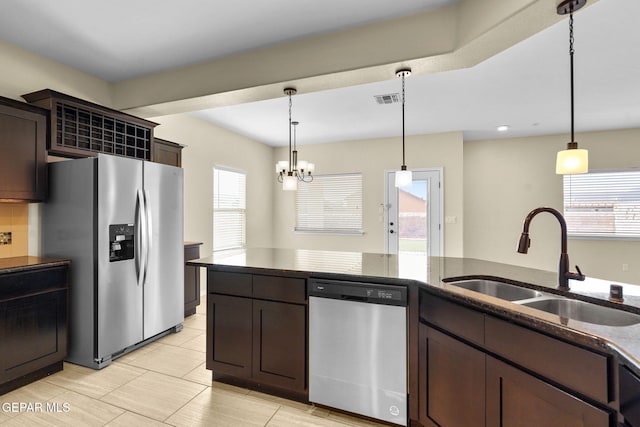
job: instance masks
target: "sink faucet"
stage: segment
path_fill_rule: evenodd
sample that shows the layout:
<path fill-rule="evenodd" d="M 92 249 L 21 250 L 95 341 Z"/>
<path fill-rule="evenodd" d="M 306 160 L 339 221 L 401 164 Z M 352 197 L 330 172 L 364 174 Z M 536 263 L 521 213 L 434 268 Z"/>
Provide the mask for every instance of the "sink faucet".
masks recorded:
<path fill-rule="evenodd" d="M 569 279 L 584 281 L 585 277 L 581 272 L 578 266 L 576 265 L 577 274 L 569 271 L 569 259 L 567 251 L 567 227 L 565 219 L 560 212 L 552 208 L 546 207 L 540 207 L 531 211 L 525 218 L 522 232 L 517 249 L 518 253 L 526 254 L 530 245 L 529 232 L 529 226 L 532 219 L 538 214 L 542 212 L 548 212 L 555 216 L 559 221 L 561 228 L 561 250 L 558 275 L 558 288 L 562 290 L 569 290 Z"/>

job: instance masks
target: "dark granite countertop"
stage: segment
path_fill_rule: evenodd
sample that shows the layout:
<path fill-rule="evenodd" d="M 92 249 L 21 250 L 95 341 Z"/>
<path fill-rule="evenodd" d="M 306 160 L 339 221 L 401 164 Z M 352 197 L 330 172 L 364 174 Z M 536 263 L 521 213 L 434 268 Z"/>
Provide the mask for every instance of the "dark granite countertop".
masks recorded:
<path fill-rule="evenodd" d="M 256 248 L 227 252 L 196 260 L 188 261 L 189 265 L 207 267 L 229 271 L 249 271 L 255 273 L 304 274 L 314 277 L 393 283 L 406 285 L 413 284 L 429 292 L 445 296 L 564 339 L 602 351 L 618 355 L 623 362 L 640 375 L 640 324 L 620 327 L 598 325 L 564 318 L 528 307 L 447 284 L 442 280 L 476 278 L 497 279 L 522 286 L 640 314 L 640 286 L 591 278 L 587 277 L 584 282 L 570 281 L 570 292 L 557 290 L 557 273 L 476 259 L 443 257 L 428 257 L 417 255 L 400 255 L 333 251 Z M 624 304 L 608 302 L 609 287 L 613 283 L 623 285 Z"/>
<path fill-rule="evenodd" d="M 0 258 L 0 274 L 5 274 L 23 271 L 33 269 L 47 267 L 52 267 L 69 264 L 71 260 L 52 258 L 48 258 L 28 256 L 22 256 L 20 257 Z"/>

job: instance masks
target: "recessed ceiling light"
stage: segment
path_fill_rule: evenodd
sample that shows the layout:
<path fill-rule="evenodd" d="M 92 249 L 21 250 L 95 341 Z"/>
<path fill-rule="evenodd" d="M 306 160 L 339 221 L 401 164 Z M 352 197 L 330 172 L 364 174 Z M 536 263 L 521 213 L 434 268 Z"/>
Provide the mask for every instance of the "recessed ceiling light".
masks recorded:
<path fill-rule="evenodd" d="M 508 130 L 509 128 L 509 126 L 507 125 L 501 125 L 497 127 L 497 131 L 502 132 L 504 132 Z"/>

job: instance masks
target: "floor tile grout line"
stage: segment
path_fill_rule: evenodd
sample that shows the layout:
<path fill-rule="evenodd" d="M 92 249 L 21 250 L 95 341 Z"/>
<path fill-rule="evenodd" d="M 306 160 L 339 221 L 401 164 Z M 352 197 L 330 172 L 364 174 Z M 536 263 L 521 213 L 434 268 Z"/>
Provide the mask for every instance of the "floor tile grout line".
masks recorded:
<path fill-rule="evenodd" d="M 271 421 L 280 410 L 283 406 L 279 404 L 277 408 L 264 425 L 264 427 L 267 427 Z"/>
<path fill-rule="evenodd" d="M 176 424 L 172 424 L 166 421 L 170 418 L 185 407 L 187 405 L 203 393 L 207 392 L 209 391 L 210 393 L 211 386 L 205 386 L 205 389 L 198 393 L 179 408 L 174 411 L 174 412 L 162 420 L 163 423 L 168 424 L 174 426 L 176 426 Z"/>

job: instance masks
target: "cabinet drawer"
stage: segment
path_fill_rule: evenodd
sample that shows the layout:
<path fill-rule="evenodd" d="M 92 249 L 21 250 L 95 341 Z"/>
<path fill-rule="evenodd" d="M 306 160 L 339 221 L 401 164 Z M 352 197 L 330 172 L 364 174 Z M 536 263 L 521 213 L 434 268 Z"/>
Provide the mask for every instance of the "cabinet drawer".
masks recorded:
<path fill-rule="evenodd" d="M 256 298 L 287 302 L 304 304 L 306 300 L 306 291 L 305 280 L 300 278 L 294 278 L 275 276 L 253 275 L 253 297 Z"/>
<path fill-rule="evenodd" d="M 425 292 L 420 292 L 420 316 L 421 320 L 443 328 L 452 333 L 466 340 L 480 345 L 484 344 L 484 314 L 480 312 L 464 307 L 444 299 Z"/>
<path fill-rule="evenodd" d="M 67 288 L 68 284 L 68 268 L 66 265 L 58 267 L 27 270 L 14 273 L 4 274 L 0 276 L 0 300 L 26 296 L 51 290 Z"/>
<path fill-rule="evenodd" d="M 209 271 L 207 278 L 207 293 L 216 293 L 239 296 L 251 297 L 252 293 L 252 277 L 250 274 L 213 271 Z"/>
<path fill-rule="evenodd" d="M 487 316 L 485 343 L 487 349 L 510 360 L 514 363 L 539 374 L 550 380 L 568 387 L 584 395 L 606 404 L 610 403 L 610 388 L 608 382 L 608 365 L 609 361 L 607 357 L 514 324 Z"/>

